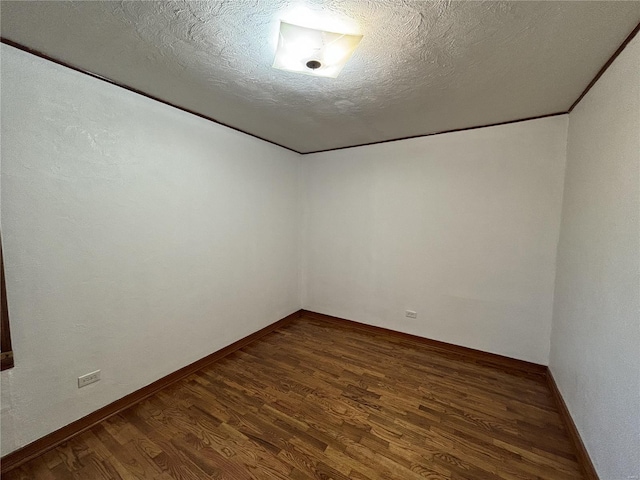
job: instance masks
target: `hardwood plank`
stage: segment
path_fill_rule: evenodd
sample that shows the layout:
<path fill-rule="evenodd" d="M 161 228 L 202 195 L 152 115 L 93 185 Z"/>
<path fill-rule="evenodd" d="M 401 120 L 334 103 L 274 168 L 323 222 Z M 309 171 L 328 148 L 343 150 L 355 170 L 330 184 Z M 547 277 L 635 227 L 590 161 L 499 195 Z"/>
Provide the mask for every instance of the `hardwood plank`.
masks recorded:
<path fill-rule="evenodd" d="M 95 411 L 88 415 L 4 456 L 0 465 L 0 474 L 4 474 L 9 471 L 65 442 L 96 425 L 108 418 L 142 401 L 162 389 L 166 388 L 206 366 L 216 362 L 239 349 L 259 339 L 300 316 L 300 311 L 293 313 L 274 323 L 237 341 L 232 344 L 174 372 L 110 404 Z"/>
<path fill-rule="evenodd" d="M 71 478 L 100 479 L 156 478 L 161 479 L 372 479 L 492 480 L 533 479 L 574 480 L 583 478 L 578 456 L 544 375 L 527 363 L 512 369 L 514 361 L 453 349 L 372 328 L 363 328 L 305 313 L 272 332 L 160 390 L 6 474 L 7 480 L 24 478 L 50 480 Z"/>

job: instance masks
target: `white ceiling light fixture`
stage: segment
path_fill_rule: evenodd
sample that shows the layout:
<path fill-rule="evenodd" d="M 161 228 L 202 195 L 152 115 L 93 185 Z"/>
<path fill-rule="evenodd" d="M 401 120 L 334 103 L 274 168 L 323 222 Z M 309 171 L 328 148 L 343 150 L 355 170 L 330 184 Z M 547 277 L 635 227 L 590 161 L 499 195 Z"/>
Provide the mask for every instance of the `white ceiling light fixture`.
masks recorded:
<path fill-rule="evenodd" d="M 336 78 L 361 41 L 363 35 L 353 35 L 323 31 L 299 26 L 280 21 L 279 39 L 273 67 L 281 70 L 323 77 Z"/>

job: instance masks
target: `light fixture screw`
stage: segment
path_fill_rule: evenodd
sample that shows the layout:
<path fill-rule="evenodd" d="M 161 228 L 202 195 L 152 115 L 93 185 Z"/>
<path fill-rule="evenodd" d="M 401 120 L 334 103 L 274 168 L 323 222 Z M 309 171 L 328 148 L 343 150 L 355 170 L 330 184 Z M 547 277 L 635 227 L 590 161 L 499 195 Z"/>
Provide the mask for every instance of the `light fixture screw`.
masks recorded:
<path fill-rule="evenodd" d="M 314 70 L 320 68 L 322 64 L 319 61 L 315 60 L 311 60 L 306 63 L 306 66 L 310 69 Z"/>

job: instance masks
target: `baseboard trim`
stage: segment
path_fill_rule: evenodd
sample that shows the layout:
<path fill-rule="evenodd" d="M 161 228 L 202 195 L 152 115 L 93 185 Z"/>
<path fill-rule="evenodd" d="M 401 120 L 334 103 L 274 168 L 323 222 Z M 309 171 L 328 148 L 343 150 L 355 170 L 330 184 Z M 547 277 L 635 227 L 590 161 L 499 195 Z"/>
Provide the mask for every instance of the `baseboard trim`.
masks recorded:
<path fill-rule="evenodd" d="M 97 424 L 140 402 L 160 390 L 252 343 L 277 329 L 282 327 L 299 318 L 303 310 L 299 310 L 286 317 L 223 348 L 160 379 L 73 422 L 17 450 L 8 454 L 0 459 L 0 474 L 4 474 L 30 460 L 54 448 L 75 436 L 80 434 Z"/>
<path fill-rule="evenodd" d="M 300 310 L 282 319 L 158 380 L 75 421 L 5 456 L 0 459 L 0 474 L 5 474 L 32 459 L 54 448 L 89 429 L 95 425 L 142 401 L 162 389 L 252 343 L 299 318 L 305 317 L 348 328 L 354 328 L 372 333 L 395 336 L 427 346 L 433 349 L 465 357 L 475 362 L 522 374 L 531 374 L 546 377 L 547 382 L 577 453 L 578 460 L 582 467 L 586 480 L 600 480 L 568 409 L 553 377 L 547 366 L 508 357 L 401 332 L 342 318 L 305 310 Z"/>
<path fill-rule="evenodd" d="M 301 309 L 301 317 L 311 318 L 349 328 L 355 328 L 377 334 L 390 335 L 407 339 L 417 343 L 423 344 L 431 348 L 466 357 L 476 362 L 514 372 L 537 375 L 545 378 L 563 421 L 566 426 L 569 436 L 575 447 L 578 462 L 581 466 L 586 480 L 600 480 L 571 415 L 552 375 L 548 367 L 530 362 L 474 349 L 401 332 L 342 318 Z"/>
<path fill-rule="evenodd" d="M 599 480 L 597 473 L 571 415 L 556 383 L 551 371 L 547 367 L 547 380 L 548 384 L 558 408 L 561 417 L 567 429 L 569 436 L 574 444 L 579 464 L 582 466 L 583 472 L 586 480 Z"/>
<path fill-rule="evenodd" d="M 342 318 L 305 310 L 301 310 L 301 316 L 313 318 L 339 325 L 365 330 L 374 333 L 394 336 L 422 344 L 434 349 L 443 351 L 464 357 L 480 364 L 489 365 L 509 371 L 542 376 L 546 376 L 547 366 L 466 347 L 418 336 L 381 327 L 366 324 L 355 321 Z"/>

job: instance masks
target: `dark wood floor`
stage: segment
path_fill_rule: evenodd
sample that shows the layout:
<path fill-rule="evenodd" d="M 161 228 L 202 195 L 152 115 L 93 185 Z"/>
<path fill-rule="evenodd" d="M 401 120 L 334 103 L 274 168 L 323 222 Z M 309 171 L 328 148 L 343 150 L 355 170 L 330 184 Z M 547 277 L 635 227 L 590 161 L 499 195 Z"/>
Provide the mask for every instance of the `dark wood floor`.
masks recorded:
<path fill-rule="evenodd" d="M 574 451 L 543 376 L 488 366 L 410 339 L 342 326 L 306 316 L 183 380 L 4 476 L 5 480 L 22 479 L 282 479 L 552 479 L 582 479 Z"/>

